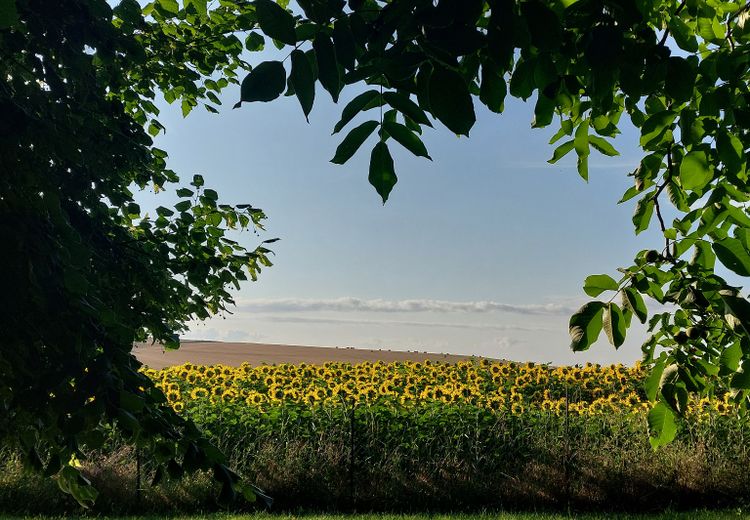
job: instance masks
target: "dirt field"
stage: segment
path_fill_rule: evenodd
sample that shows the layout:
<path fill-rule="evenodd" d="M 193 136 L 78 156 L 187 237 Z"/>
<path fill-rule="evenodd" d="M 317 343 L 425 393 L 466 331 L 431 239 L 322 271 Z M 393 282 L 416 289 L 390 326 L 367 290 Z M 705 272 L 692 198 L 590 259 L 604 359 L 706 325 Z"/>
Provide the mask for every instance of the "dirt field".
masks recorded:
<path fill-rule="evenodd" d="M 423 361 L 427 359 L 434 361 L 455 362 L 466 359 L 476 359 L 476 357 L 445 354 L 437 354 L 414 351 L 410 352 L 346 348 L 301 346 L 249 343 L 234 343 L 199 341 L 183 341 L 179 351 L 164 351 L 160 345 L 138 345 L 134 350 L 136 357 L 147 366 L 158 369 L 168 366 L 182 364 L 188 362 L 198 364 L 223 364 L 231 366 L 239 366 L 243 361 L 253 365 L 289 363 L 322 363 L 330 361 L 357 363 L 367 361 L 380 361 L 387 362 L 411 360 L 416 361 Z"/>

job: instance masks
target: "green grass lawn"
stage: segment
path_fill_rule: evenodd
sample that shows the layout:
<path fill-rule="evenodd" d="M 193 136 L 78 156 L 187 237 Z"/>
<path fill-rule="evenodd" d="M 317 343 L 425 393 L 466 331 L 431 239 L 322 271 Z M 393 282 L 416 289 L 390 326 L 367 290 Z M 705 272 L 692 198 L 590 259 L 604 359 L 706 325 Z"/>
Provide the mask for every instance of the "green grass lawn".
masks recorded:
<path fill-rule="evenodd" d="M 224 514 L 177 516 L 172 517 L 155 515 L 122 517 L 79 517 L 83 519 L 114 520 L 560 520 L 573 518 L 585 520 L 596 520 L 600 519 L 613 520 L 712 520 L 735 519 L 750 519 L 750 513 L 739 511 L 695 511 L 691 512 L 670 512 L 655 514 L 637 514 L 609 513 L 592 514 L 528 513 L 491 513 L 480 515 L 465 515 L 461 514 L 449 515 L 430 515 L 426 514 L 416 515 L 362 514 L 353 515 L 321 514 L 304 514 L 300 515 L 282 514 L 244 514 L 240 515 Z M 53 520 L 69 519 L 74 517 L 8 516 L 0 515 L 0 520 L 18 520 L 22 519 Z"/>

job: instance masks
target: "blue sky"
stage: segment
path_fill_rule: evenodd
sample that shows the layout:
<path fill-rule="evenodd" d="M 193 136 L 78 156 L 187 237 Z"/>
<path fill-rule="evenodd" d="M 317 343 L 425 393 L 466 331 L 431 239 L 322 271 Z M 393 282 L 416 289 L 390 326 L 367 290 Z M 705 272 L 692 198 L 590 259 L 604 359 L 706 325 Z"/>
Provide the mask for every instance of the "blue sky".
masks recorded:
<path fill-rule="evenodd" d="M 600 273 L 614 274 L 641 249 L 661 248 L 662 240 L 654 229 L 635 237 L 630 219 L 634 202 L 617 205 L 639 160 L 637 132 L 623 124 L 623 134 L 614 142 L 622 155 L 610 158 L 592 152 L 589 183 L 577 176 L 573 160 L 547 165 L 553 147 L 546 143 L 556 128 L 531 129 L 533 106 L 508 98 L 505 114 L 499 116 L 477 107 L 477 122 L 469 138 L 458 138 L 445 129 L 427 130 L 423 136 L 434 162 L 414 157 L 393 142 L 391 148 L 399 181 L 385 207 L 366 179 L 371 140 L 343 167 L 328 162 L 346 131 L 331 137 L 331 132 L 346 102 L 360 92 L 354 89 L 345 90 L 337 106 L 320 87 L 308 125 L 295 98 L 282 98 L 273 102 L 246 104 L 234 111 L 230 108 L 239 96 L 237 87 L 227 90 L 220 115 L 212 115 L 199 108 L 183 120 L 178 107 L 165 105 L 160 120 L 168 129 L 155 143 L 170 154 L 169 164 L 187 183 L 194 173 L 201 173 L 225 203 L 251 203 L 268 213 L 265 238 L 276 238 L 274 267 L 264 271 L 257 283 L 248 283 L 235 295 L 239 305 L 233 314 L 191 326 L 190 338 L 465 353 L 556 363 L 635 361 L 645 332 L 634 327 L 626 344 L 617 352 L 602 339 L 588 353 L 570 353 L 567 323 L 570 313 L 587 299 L 581 288 L 586 275 Z M 167 203 L 170 195 L 140 194 L 144 206 Z M 247 246 L 254 246 L 259 239 L 248 233 L 242 236 Z"/>

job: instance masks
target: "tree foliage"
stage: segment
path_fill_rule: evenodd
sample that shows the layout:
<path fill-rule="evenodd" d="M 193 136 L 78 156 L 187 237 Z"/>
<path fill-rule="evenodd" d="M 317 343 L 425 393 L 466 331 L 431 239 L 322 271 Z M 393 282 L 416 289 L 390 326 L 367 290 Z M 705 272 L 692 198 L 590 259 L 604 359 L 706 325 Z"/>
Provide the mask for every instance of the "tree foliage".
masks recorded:
<path fill-rule="evenodd" d="M 343 87 L 363 84 L 373 86 L 347 103 L 333 132 L 342 132 L 360 115 L 374 114 L 346 134 L 332 161 L 344 164 L 377 131 L 370 162 L 369 180 L 385 202 L 397 181 L 389 146 L 402 146 L 417 156 L 430 157 L 419 136 L 435 120 L 456 134 L 468 136 L 475 121 L 475 103 L 501 114 L 507 95 L 534 103 L 533 128 L 555 125 L 550 163 L 574 153 L 579 175 L 587 181 L 591 151 L 612 157 L 618 154 L 612 143 L 624 115 L 639 131 L 643 157 L 621 202 L 636 199 L 633 223 L 636 234 L 656 225 L 665 241 L 637 254 L 631 266 L 620 268 L 617 279 L 605 274 L 588 277 L 583 290 L 594 299 L 605 293 L 606 299 L 589 302 L 570 319 L 571 348 L 586 351 L 603 331 L 614 348 L 622 345 L 633 318 L 647 324 L 651 334 L 643 346 L 644 359 L 654 367 L 649 393 L 657 403 L 649 418 L 655 447 L 674 437 L 674 415 L 685 411 L 688 395 L 730 392 L 740 412 L 745 413 L 750 402 L 750 303 L 719 274 L 729 271 L 742 277 L 750 276 L 750 220 L 745 204 L 750 200 L 746 151 L 750 142 L 749 4 L 717 0 L 407 0 L 299 0 L 295 42 L 283 42 L 317 63 L 318 81 L 336 101 Z M 667 309 L 648 317 L 645 297 Z M 678 216 L 670 223 L 663 217 L 667 203 Z M 263 77 L 262 63 L 247 76 Z M 308 76 L 305 92 L 313 91 L 315 80 Z M 301 96 L 305 116 L 311 110 Z M 292 92 L 303 92 L 297 81 Z"/>
<path fill-rule="evenodd" d="M 160 128 L 152 100 L 157 89 L 182 103 L 185 112 L 227 84 L 239 62 L 221 49 L 195 51 L 192 44 L 176 49 L 168 26 L 157 21 L 178 12 L 176 2 L 161 2 L 152 16 L 152 33 L 136 1 L 119 3 L 113 10 L 104 0 L 52 2 L 41 0 L 1 0 L 0 5 L 0 172 L 0 219 L 2 291 L 0 298 L 0 442 L 21 448 L 29 465 L 57 478 L 61 488 L 86 505 L 97 495 L 77 468 L 86 450 L 102 445 L 106 429 L 115 426 L 139 446 L 149 448 L 161 466 L 157 476 L 199 469 L 212 470 L 223 484 L 222 499 L 229 499 L 237 491 L 253 492 L 225 464 L 223 455 L 204 439 L 194 424 L 177 415 L 151 380 L 138 371 L 140 365 L 131 353 L 134 342 L 152 339 L 175 349 L 187 321 L 222 312 L 233 301 L 228 290 L 270 264 L 265 246 L 248 251 L 226 233 L 232 229 L 260 229 L 264 212 L 245 204 L 235 207 L 219 204 L 217 192 L 205 186 L 200 174 L 177 192 L 180 202 L 145 215 L 134 201 L 133 190 L 150 186 L 157 191 L 179 179 L 167 166 L 165 152 L 153 146 L 151 135 Z M 191 2 L 191 11 L 205 16 L 205 2 Z M 220 70 L 226 78 L 212 81 L 209 74 Z"/>
<path fill-rule="evenodd" d="M 750 219 L 744 206 L 749 197 L 746 153 L 750 120 L 748 4 L 715 0 L 300 0 L 293 6 L 269 0 L 156 0 L 143 6 L 135 0 L 109 4 L 103 0 L 0 0 L 0 103 L 3 107 L 0 194 L 0 223 L 6 253 L 1 262 L 7 280 L 0 317 L 4 337 L 0 358 L 0 401 L 8 421 L 0 421 L 0 433 L 21 443 L 30 462 L 60 476 L 61 484 L 84 502 L 93 494 L 74 469 L 81 445 L 96 445 L 96 425 L 116 423 L 140 443 L 149 444 L 171 472 L 213 465 L 231 495 L 238 481 L 191 425 L 158 403 L 163 397 L 140 374 L 130 352 L 133 340 L 151 336 L 170 345 L 187 320 L 221 311 L 232 300 L 226 289 L 269 263 L 264 246 L 249 252 L 225 236 L 226 228 L 259 226 L 264 214 L 255 208 L 222 206 L 198 176 L 180 192 L 181 202 L 147 217 L 134 203 L 131 189 L 179 181 L 149 137 L 164 131 L 154 101 L 158 92 L 188 115 L 198 105 L 217 113 L 221 92 L 231 84 L 239 85 L 240 102 L 271 101 L 284 94 L 298 97 L 305 118 L 313 108 L 318 83 L 335 102 L 345 87 L 362 89 L 344 108 L 334 131 L 344 134 L 332 162 L 345 163 L 370 139 L 373 143 L 368 178 L 385 203 L 398 179 L 390 148 L 397 145 L 429 159 L 420 135 L 436 121 L 455 134 L 468 136 L 475 122 L 475 103 L 501 114 L 507 95 L 534 103 L 533 128 L 556 126 L 550 163 L 573 153 L 580 176 L 587 180 L 590 154 L 618 155 L 611 142 L 624 115 L 639 131 L 643 157 L 622 200 L 637 199 L 633 221 L 636 234 L 657 225 L 665 241 L 641 252 L 619 274 L 588 277 L 584 289 L 593 299 L 569 321 L 573 350 L 587 350 L 603 331 L 617 348 L 634 316 L 653 332 L 642 349 L 654 369 L 646 390 L 657 404 L 650 417 L 654 446 L 668 441 L 690 394 L 731 391 L 739 410 L 746 411 L 750 381 L 750 303 L 717 273 L 727 270 L 744 277 L 750 275 Z M 284 60 L 250 59 L 269 42 L 284 51 Z M 648 315 L 645 297 L 668 306 L 666 311 Z M 667 223 L 663 207 L 671 204 L 679 217 Z"/>

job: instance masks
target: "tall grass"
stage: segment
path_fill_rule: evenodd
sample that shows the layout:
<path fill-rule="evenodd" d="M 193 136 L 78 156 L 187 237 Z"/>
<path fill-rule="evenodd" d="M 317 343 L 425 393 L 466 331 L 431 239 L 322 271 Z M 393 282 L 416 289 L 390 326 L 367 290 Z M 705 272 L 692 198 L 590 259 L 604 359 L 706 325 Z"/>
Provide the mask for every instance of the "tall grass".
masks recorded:
<path fill-rule="evenodd" d="M 275 498 L 275 511 L 475 512 L 485 510 L 650 512 L 702 508 L 742 508 L 750 504 L 750 476 L 744 427 L 726 417 L 685 425 L 674 443 L 655 452 L 650 447 L 643 415 L 572 416 L 538 413 L 504 414 L 469 406 L 375 407 L 305 409 L 284 405 L 263 412 L 250 408 L 223 408 L 221 413 L 196 412 L 195 418 L 229 456 L 232 466 Z M 106 450 L 91 452 L 86 472 L 102 493 L 93 511 L 100 513 L 183 512 L 216 511 L 214 486 L 209 475 L 195 475 L 173 483 L 149 486 L 154 468 L 147 458 L 141 468 L 142 489 L 138 491 L 134 448 L 115 439 Z M 0 510 L 24 514 L 78 512 L 78 506 L 58 491 L 53 481 L 25 472 L 11 455 L 0 473 Z"/>

